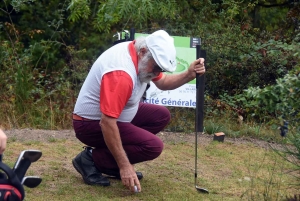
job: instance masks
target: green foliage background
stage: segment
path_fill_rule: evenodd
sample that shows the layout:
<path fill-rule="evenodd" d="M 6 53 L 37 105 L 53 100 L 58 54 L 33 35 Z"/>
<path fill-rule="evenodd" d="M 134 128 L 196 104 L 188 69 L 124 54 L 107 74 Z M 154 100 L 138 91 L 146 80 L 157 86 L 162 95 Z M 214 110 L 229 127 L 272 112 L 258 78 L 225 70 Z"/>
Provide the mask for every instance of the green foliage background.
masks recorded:
<path fill-rule="evenodd" d="M 261 88 L 270 87 L 276 84 L 278 79 L 282 78 L 288 74 L 293 74 L 299 65 L 299 44 L 300 40 L 299 29 L 299 3 L 281 0 L 273 1 L 250 1 L 226 0 L 222 1 L 174 0 L 161 1 L 155 0 L 79 0 L 50 1 L 41 0 L 5 0 L 0 2 L 0 67 L 1 71 L 0 90 L 1 99 L 0 122 L 6 127 L 68 128 L 70 127 L 70 116 L 80 87 L 94 60 L 113 43 L 113 36 L 117 31 L 128 30 L 134 27 L 138 33 L 150 33 L 158 29 L 166 29 L 171 35 L 201 37 L 203 43 L 203 47 L 207 52 L 207 60 L 206 65 L 208 69 L 206 74 L 207 112 L 220 110 L 220 102 L 227 107 L 221 107 L 223 111 L 231 111 L 233 116 L 241 115 L 249 121 L 266 120 L 265 115 L 277 118 L 279 113 L 274 111 L 256 112 L 253 120 L 253 111 L 261 111 L 255 104 L 247 102 L 250 97 L 244 94 L 244 90 L 257 87 Z M 168 129 L 191 130 L 191 121 L 194 117 L 193 111 L 184 111 L 170 108 L 175 119 L 170 125 Z M 178 118 L 190 123 L 179 126 L 175 124 Z"/>

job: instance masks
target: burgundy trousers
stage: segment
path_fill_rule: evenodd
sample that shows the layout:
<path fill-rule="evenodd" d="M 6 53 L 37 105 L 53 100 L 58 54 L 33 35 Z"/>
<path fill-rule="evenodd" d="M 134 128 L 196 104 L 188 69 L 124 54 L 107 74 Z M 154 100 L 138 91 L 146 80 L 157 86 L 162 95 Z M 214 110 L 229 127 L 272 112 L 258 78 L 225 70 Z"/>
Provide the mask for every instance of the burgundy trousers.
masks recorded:
<path fill-rule="evenodd" d="M 163 149 L 163 143 L 160 138 L 156 136 L 170 121 L 170 113 L 168 109 L 162 106 L 144 103 L 140 103 L 138 111 L 132 122 L 128 123 L 122 122 L 117 122 L 123 147 L 131 164 L 132 164 L 155 159 L 160 155 Z M 89 121 L 73 120 L 73 125 L 77 138 L 83 143 L 94 148 L 92 154 L 95 165 L 100 170 L 106 169 L 113 170 L 119 170 L 116 162 L 105 143 L 99 121 Z"/>

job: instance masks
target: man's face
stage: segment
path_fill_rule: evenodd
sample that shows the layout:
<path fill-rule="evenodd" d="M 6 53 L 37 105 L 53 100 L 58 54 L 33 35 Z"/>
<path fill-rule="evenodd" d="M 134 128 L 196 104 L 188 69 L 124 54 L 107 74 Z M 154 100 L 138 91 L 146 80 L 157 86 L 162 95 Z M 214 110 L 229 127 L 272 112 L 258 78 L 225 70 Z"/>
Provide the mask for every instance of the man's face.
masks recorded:
<path fill-rule="evenodd" d="M 138 68 L 139 70 L 138 75 L 141 82 L 148 83 L 154 78 L 158 76 L 161 71 L 161 68 L 157 65 L 153 59 L 149 59 L 147 58 L 149 57 L 145 56 L 141 58 L 138 63 Z"/>

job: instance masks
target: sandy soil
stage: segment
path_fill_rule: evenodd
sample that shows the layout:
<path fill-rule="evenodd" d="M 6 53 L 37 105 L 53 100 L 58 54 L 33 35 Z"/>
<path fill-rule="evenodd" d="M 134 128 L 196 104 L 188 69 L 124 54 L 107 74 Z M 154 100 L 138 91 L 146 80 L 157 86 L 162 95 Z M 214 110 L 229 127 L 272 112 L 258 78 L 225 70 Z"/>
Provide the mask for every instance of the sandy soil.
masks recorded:
<path fill-rule="evenodd" d="M 5 132 L 9 138 L 13 138 L 14 140 L 21 141 L 37 141 L 48 142 L 50 138 L 60 139 L 64 139 L 77 140 L 75 134 L 73 130 L 47 130 L 25 129 L 13 129 L 11 130 L 5 130 Z M 195 133 L 185 134 L 181 133 L 165 132 L 160 132 L 158 135 L 164 142 L 168 142 L 176 144 L 177 143 L 187 142 L 188 143 L 195 143 Z M 274 143 L 270 143 L 265 141 L 249 138 L 230 138 L 225 136 L 225 141 L 234 144 L 253 144 L 254 146 L 261 147 L 267 149 L 271 146 L 274 148 L 280 148 L 281 146 Z M 213 139 L 212 135 L 198 133 L 198 144 L 202 145 L 209 144 Z"/>

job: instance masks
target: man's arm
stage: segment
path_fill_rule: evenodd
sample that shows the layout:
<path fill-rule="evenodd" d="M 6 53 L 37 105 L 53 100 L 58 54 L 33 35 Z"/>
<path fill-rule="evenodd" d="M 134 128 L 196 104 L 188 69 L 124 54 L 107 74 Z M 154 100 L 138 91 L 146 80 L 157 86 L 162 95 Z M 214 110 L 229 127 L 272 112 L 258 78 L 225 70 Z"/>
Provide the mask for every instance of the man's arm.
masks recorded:
<path fill-rule="evenodd" d="M 102 114 L 100 124 L 104 138 L 105 142 L 115 159 L 119 167 L 129 166 L 130 163 L 123 148 L 121 141 L 119 130 L 117 126 L 117 119 L 108 116 L 104 114 Z"/>
<path fill-rule="evenodd" d="M 139 191 L 141 191 L 140 183 L 135 172 L 134 167 L 130 162 L 123 147 L 122 142 L 117 124 L 117 120 L 129 99 L 131 95 L 133 87 L 132 79 L 126 72 L 122 71 L 114 71 L 104 75 L 101 82 L 100 101 L 100 107 L 102 114 L 100 124 L 106 145 L 112 154 L 117 163 L 120 170 L 120 174 L 123 184 L 132 191 L 134 192 L 134 185 L 137 186 Z"/>
<path fill-rule="evenodd" d="M 7 137 L 5 133 L 0 129 L 0 154 L 1 154 L 5 151 L 7 142 Z"/>
<path fill-rule="evenodd" d="M 175 89 L 192 80 L 196 78 L 196 74 L 197 72 L 200 76 L 205 73 L 205 69 L 204 60 L 203 58 L 199 58 L 190 64 L 190 66 L 187 71 L 183 72 L 184 73 L 168 75 L 164 74 L 161 79 L 157 80 L 159 81 L 154 81 L 155 84 L 159 89 L 164 90 L 171 90 Z"/>
<path fill-rule="evenodd" d="M 115 118 L 110 117 L 104 114 L 102 114 L 100 124 L 106 145 L 112 154 L 117 163 L 120 170 L 120 173 L 123 184 L 132 191 L 134 191 L 134 185 L 136 185 L 139 190 L 140 192 L 141 190 L 140 184 L 133 166 L 129 161 L 125 152 L 123 148 L 120 136 L 119 130 L 117 126 L 117 119 Z"/>

